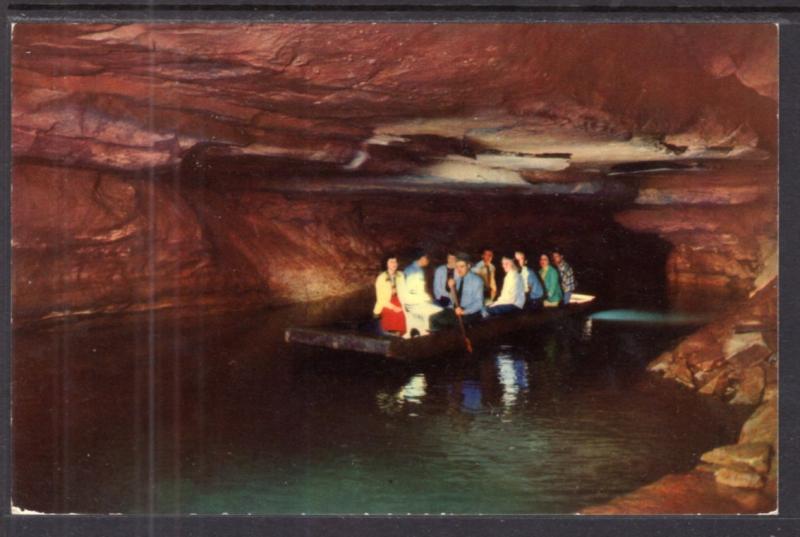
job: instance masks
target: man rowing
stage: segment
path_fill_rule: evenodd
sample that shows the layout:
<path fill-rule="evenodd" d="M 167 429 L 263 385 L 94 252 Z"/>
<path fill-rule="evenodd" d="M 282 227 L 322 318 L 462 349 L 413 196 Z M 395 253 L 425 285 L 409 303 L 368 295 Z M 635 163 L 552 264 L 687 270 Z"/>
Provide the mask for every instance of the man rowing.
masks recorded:
<path fill-rule="evenodd" d="M 453 277 L 446 282 L 453 298 L 453 303 L 446 309 L 431 318 L 431 329 L 438 330 L 451 327 L 457 325 L 459 316 L 466 325 L 478 321 L 483 317 L 484 307 L 484 283 L 481 277 L 470 270 L 470 260 L 468 254 L 460 253 L 456 257 Z"/>

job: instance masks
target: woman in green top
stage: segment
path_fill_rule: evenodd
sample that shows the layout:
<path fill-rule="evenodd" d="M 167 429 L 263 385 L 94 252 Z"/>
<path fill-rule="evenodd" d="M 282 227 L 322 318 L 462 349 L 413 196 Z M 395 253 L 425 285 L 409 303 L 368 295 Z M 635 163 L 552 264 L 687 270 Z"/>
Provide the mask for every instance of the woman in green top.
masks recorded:
<path fill-rule="evenodd" d="M 540 256 L 540 267 L 539 274 L 544 285 L 545 291 L 544 307 L 557 307 L 561 302 L 563 297 L 558 272 L 554 267 L 550 265 L 549 258 L 545 253 Z"/>

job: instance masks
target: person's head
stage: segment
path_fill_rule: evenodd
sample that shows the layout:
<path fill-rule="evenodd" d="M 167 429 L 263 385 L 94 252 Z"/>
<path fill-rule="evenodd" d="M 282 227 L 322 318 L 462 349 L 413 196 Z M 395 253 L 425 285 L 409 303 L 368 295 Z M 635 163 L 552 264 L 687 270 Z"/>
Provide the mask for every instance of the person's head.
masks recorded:
<path fill-rule="evenodd" d="M 429 263 L 429 259 L 427 251 L 422 249 L 418 249 L 413 254 L 413 258 L 414 262 L 416 262 L 419 267 L 426 267 Z"/>
<path fill-rule="evenodd" d="M 470 259 L 468 255 L 464 253 L 460 253 L 456 255 L 455 269 L 455 273 L 460 277 L 464 277 L 468 272 L 470 268 L 471 263 Z"/>
<path fill-rule="evenodd" d="M 526 255 L 523 251 L 518 250 L 514 252 L 514 256 L 519 266 L 522 267 L 527 264 L 527 260 Z"/>
<path fill-rule="evenodd" d="M 483 263 L 488 264 L 492 262 L 493 258 L 493 250 L 487 248 L 482 249 L 481 259 L 485 262 Z"/>
<path fill-rule="evenodd" d="M 516 266 L 513 258 L 510 255 L 502 257 L 501 262 L 503 268 L 506 273 L 516 271 Z"/>
<path fill-rule="evenodd" d="M 557 265 L 561 263 L 563 259 L 562 253 L 559 249 L 555 249 L 552 253 L 553 262 Z"/>
<path fill-rule="evenodd" d="M 448 253 L 446 259 L 446 266 L 449 268 L 454 268 L 456 264 L 457 260 L 457 256 L 453 253 Z"/>
<path fill-rule="evenodd" d="M 385 258 L 384 265 L 386 269 L 389 273 L 393 273 L 397 271 L 398 267 L 398 260 L 396 255 L 390 254 Z"/>
<path fill-rule="evenodd" d="M 539 261 L 540 267 L 545 268 L 550 264 L 548 256 L 546 254 L 542 254 L 540 257 Z"/>

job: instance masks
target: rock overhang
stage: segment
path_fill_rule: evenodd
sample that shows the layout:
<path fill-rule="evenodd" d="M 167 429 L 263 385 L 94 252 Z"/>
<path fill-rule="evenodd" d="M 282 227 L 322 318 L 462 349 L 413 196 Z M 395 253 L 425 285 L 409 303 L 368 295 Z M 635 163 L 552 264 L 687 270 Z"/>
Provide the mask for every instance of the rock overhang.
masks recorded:
<path fill-rule="evenodd" d="M 509 183 L 535 180 L 538 172 L 569 178 L 585 169 L 604 171 L 615 164 L 633 161 L 703 158 L 759 159 L 773 154 L 776 143 L 776 27 L 769 25 L 656 25 L 428 24 L 188 24 L 64 25 L 17 23 L 13 41 L 13 154 L 123 170 L 173 166 L 195 149 L 213 144 L 217 155 L 252 156 L 268 168 L 284 159 L 306 162 L 313 175 L 415 175 L 450 180 Z"/>

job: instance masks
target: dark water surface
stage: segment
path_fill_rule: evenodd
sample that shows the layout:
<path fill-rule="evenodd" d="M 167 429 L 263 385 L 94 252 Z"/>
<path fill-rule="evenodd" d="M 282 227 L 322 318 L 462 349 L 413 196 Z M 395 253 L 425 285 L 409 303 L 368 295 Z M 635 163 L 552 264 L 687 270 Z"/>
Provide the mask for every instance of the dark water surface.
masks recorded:
<path fill-rule="evenodd" d="M 689 470 L 703 451 L 734 440 L 743 417 L 734 415 L 730 407 L 646 375 L 643 366 L 687 331 L 689 327 L 598 322 L 548 329 L 477 350 L 473 357 L 446 357 L 429 364 L 392 366 L 371 358 L 291 350 L 280 341 L 284 326 L 340 314 L 306 307 L 263 313 L 183 318 L 166 315 L 139 315 L 16 330 L 13 371 L 14 503 L 21 508 L 46 512 L 121 513 L 143 512 L 224 513 L 564 513 L 602 502 L 671 473 Z"/>

